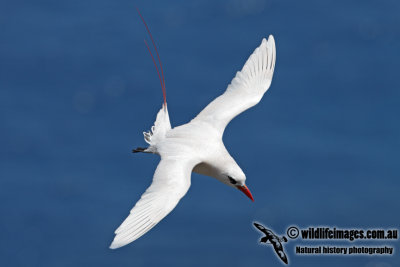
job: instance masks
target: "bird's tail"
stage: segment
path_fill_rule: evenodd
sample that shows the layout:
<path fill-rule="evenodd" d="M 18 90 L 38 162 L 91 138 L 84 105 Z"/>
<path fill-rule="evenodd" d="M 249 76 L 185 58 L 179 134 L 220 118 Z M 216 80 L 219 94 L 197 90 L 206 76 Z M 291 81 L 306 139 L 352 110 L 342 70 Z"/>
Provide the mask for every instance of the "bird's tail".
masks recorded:
<path fill-rule="evenodd" d="M 154 126 L 152 126 L 150 131 L 146 132 L 143 132 L 145 141 L 150 145 L 144 152 L 157 153 L 157 143 L 158 143 L 165 138 L 166 133 L 171 129 L 171 125 L 170 123 L 169 116 L 166 104 L 163 104 L 162 107 L 158 113 L 155 121 Z"/>

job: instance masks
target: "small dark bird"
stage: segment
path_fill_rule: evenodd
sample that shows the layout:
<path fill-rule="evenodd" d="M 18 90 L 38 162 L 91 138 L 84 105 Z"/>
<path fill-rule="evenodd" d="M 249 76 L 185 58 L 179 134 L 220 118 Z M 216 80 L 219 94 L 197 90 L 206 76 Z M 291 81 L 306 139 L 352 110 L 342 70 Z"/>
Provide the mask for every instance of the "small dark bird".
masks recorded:
<path fill-rule="evenodd" d="M 287 238 L 284 236 L 280 238 L 272 232 L 272 230 L 266 228 L 262 225 L 258 223 L 254 222 L 254 226 L 259 230 L 265 234 L 265 237 L 262 237 L 260 241 L 262 243 L 267 243 L 269 240 L 269 244 L 273 245 L 275 251 L 281 260 L 286 264 L 288 264 L 288 260 L 286 255 L 284 251 L 283 252 L 283 247 L 281 242 L 287 242 Z"/>

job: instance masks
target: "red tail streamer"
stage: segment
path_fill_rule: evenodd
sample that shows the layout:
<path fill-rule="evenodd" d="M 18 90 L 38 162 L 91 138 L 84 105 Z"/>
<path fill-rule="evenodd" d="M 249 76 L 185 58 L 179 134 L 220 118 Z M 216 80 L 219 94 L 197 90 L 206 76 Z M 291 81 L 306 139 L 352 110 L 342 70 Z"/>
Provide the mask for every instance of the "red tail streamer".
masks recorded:
<path fill-rule="evenodd" d="M 144 41 L 146 46 L 151 56 L 153 62 L 156 68 L 158 76 L 159 76 L 161 86 L 163 89 L 163 83 L 161 78 L 160 73 L 155 60 L 149 46 L 148 45 L 145 39 Z M 164 95 L 164 104 L 165 102 L 165 93 Z M 164 94 L 164 89 L 163 92 Z"/>
<path fill-rule="evenodd" d="M 162 65 L 157 48 L 153 38 L 149 29 L 147 25 L 138 8 L 136 8 L 137 11 L 143 23 L 144 24 L 149 35 L 157 55 L 158 61 L 160 65 L 161 74 L 161 76 L 157 66 L 157 65 L 149 47 L 146 41 L 145 42 L 146 45 L 149 51 L 152 58 L 154 64 L 155 64 L 159 78 L 160 78 L 161 85 L 163 93 L 164 101 L 164 105 L 166 105 L 166 97 L 165 82 Z"/>

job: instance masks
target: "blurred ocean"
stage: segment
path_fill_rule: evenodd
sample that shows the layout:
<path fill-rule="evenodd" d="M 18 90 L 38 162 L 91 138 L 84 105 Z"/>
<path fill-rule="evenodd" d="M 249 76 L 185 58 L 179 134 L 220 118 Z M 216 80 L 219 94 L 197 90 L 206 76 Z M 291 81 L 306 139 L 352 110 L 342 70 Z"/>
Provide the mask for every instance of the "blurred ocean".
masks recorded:
<path fill-rule="evenodd" d="M 320 225 L 354 228 L 399 228 L 400 218 L 399 212 L 400 86 L 399 78 L 400 60 L 400 2 L 395 0 L 373 1 L 299 1 L 277 0 L 191 1 L 48 1 L 0 1 L 0 230 L 0 266 L 7 266 L 257 266 L 282 266 L 272 248 L 258 245 L 260 234 L 252 226 L 252 221 L 257 220 L 282 235 L 291 224 L 301 227 Z M 243 194 L 207 177 L 192 174 L 192 187 L 174 211 L 150 232 L 132 244 L 116 251 L 108 249 L 115 230 L 150 183 L 158 160 L 157 156 L 131 153 L 132 148 L 145 145 L 142 132 L 152 126 L 162 102 L 162 93 L 154 66 L 143 42 L 146 32 L 135 10 L 138 6 L 153 32 L 164 67 L 169 112 L 173 126 L 186 123 L 213 99 L 224 91 L 231 80 L 263 38 L 273 33 L 277 44 L 277 62 L 272 86 L 260 103 L 231 122 L 225 132 L 224 140 L 227 148 L 247 175 L 247 183 L 255 199 L 253 204 Z M 298 240 L 285 244 L 291 266 L 345 266 L 390 267 L 400 266 L 399 241 L 383 243 L 395 247 L 395 256 L 296 256 L 293 247 L 302 243 Z M 368 242 L 370 246 L 382 243 Z"/>

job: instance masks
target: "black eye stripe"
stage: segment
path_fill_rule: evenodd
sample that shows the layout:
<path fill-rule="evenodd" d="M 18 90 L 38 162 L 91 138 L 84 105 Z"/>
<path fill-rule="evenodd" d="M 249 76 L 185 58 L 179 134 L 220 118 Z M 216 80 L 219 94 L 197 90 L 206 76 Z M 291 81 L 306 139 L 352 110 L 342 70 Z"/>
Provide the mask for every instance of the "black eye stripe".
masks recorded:
<path fill-rule="evenodd" d="M 232 184 L 236 184 L 238 182 L 232 178 L 233 177 L 228 176 L 229 179 Z"/>

